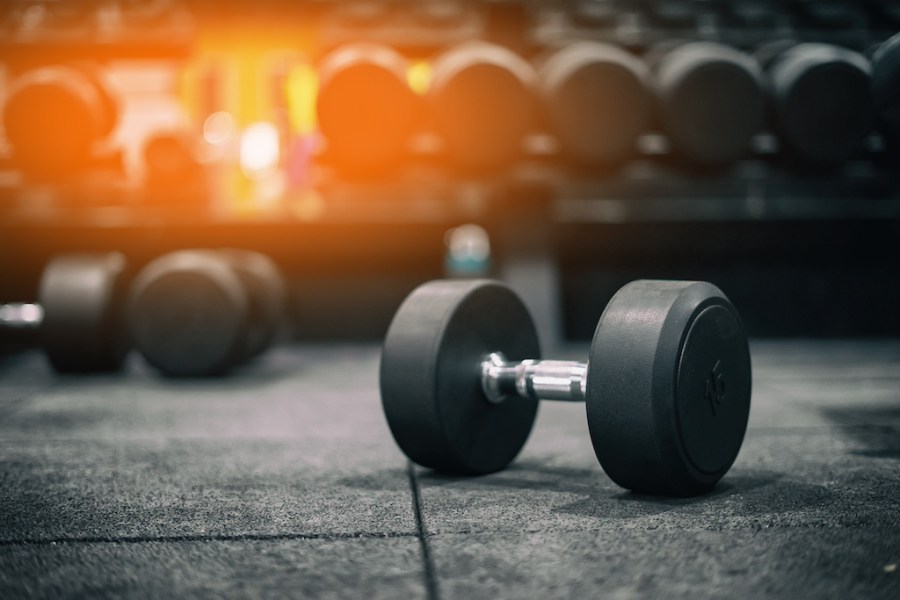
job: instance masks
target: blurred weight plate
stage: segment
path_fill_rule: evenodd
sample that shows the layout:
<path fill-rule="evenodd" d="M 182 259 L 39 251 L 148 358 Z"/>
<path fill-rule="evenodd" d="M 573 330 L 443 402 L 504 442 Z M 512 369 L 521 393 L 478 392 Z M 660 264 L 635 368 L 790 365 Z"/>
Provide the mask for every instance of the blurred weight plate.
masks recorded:
<path fill-rule="evenodd" d="M 241 361 L 247 354 L 250 327 L 248 322 L 251 302 L 248 292 L 240 278 L 224 258 L 211 251 L 188 250 L 170 253 L 151 262 L 138 275 L 132 287 L 129 314 L 134 345 L 151 365 L 170 376 L 205 376 L 223 374 Z"/>
<path fill-rule="evenodd" d="M 41 279 L 38 300 L 43 310 L 43 320 L 40 327 L 40 338 L 46 355 L 53 367 L 59 372 L 84 372 L 113 371 L 121 368 L 128 351 L 128 340 L 124 317 L 124 308 L 128 277 L 125 257 L 118 253 L 102 254 L 74 254 L 57 257 L 46 266 Z"/>

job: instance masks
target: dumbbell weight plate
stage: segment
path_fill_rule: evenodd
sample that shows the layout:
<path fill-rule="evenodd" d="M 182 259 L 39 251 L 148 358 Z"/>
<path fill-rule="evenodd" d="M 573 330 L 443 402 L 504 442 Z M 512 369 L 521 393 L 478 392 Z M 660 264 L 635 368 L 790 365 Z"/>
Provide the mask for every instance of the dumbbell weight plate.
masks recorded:
<path fill-rule="evenodd" d="M 281 325 L 285 310 L 286 294 L 286 287 L 282 276 L 274 262 L 264 254 L 245 250 L 227 248 L 218 251 L 236 272 L 244 284 L 247 290 L 250 303 L 250 317 L 246 353 L 248 359 L 257 356 L 265 351 L 273 342 Z"/>
<path fill-rule="evenodd" d="M 339 157 L 343 166 L 360 169 L 375 169 L 389 165 L 401 157 L 420 117 L 421 100 L 410 87 L 407 81 L 408 64 L 404 57 L 388 47 L 362 43 L 342 47 L 325 58 L 320 66 L 320 79 L 317 109 L 321 131 L 329 143 L 329 150 Z"/>
<path fill-rule="evenodd" d="M 494 405 L 487 401 L 480 386 L 480 365 L 485 356 L 492 352 L 501 352 L 510 360 L 538 359 L 540 355 L 538 339 L 534 324 L 526 308 L 512 291 L 496 282 L 476 280 L 472 281 L 435 281 L 420 286 L 404 301 L 393 320 L 385 340 L 380 369 L 380 385 L 383 407 L 393 436 L 404 453 L 417 464 L 441 471 L 460 474 L 486 474 L 503 469 L 516 457 L 530 434 L 537 412 L 537 401 L 516 398 Z"/>
<path fill-rule="evenodd" d="M 129 314 L 134 344 L 150 364 L 168 376 L 205 376 L 221 374 L 233 367 L 246 355 L 249 331 L 248 321 L 250 300 L 244 284 L 224 258 L 211 251 L 178 251 L 163 256 L 148 264 L 137 277 L 132 287 Z"/>
<path fill-rule="evenodd" d="M 537 125 L 539 104 L 533 94 L 537 81 L 537 74 L 529 63 L 507 48 L 483 42 L 470 42 L 451 49 L 433 61 L 432 76 L 426 98 L 431 107 L 436 127 L 443 136 L 449 156 L 455 164 L 470 170 L 490 170 L 508 165 L 520 155 L 523 138 Z"/>
<path fill-rule="evenodd" d="M 667 52 L 660 51 L 655 68 L 660 117 L 675 149 L 682 157 L 698 165 L 715 167 L 730 163 L 739 158 L 749 149 L 751 137 L 762 128 L 765 112 L 765 102 L 762 73 L 757 64 L 748 56 L 732 48 L 715 43 L 698 41 L 679 45 Z"/>
<path fill-rule="evenodd" d="M 541 89 L 547 115 L 566 152 L 577 160 L 587 165 L 617 164 L 634 153 L 638 136 L 646 130 L 650 121 L 651 103 L 648 89 L 646 68 L 642 62 L 618 47 L 597 42 L 581 42 L 569 45 L 553 54 L 541 67 Z"/>
<path fill-rule="evenodd" d="M 689 496 L 708 490 L 729 470 L 742 444 L 750 409 L 751 372 L 749 346 L 738 313 L 720 290 L 711 284 L 701 282 L 637 281 L 624 286 L 608 304 L 597 327 L 590 352 L 587 385 L 587 414 L 591 437 L 597 457 L 606 473 L 620 486 L 639 492 Z"/>
<path fill-rule="evenodd" d="M 60 372 L 95 372 L 114 371 L 121 368 L 128 351 L 128 342 L 123 309 L 127 288 L 128 275 L 124 256 L 118 253 L 102 254 L 76 254 L 60 256 L 52 260 L 43 271 L 38 297 L 44 316 L 40 328 L 40 337 L 45 354 L 53 367 Z"/>

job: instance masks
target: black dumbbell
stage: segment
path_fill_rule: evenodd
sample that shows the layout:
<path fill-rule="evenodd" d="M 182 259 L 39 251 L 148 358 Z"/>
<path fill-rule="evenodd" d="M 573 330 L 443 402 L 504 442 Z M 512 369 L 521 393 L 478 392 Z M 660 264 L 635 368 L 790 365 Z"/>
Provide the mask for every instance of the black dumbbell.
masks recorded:
<path fill-rule="evenodd" d="M 17 165 L 29 172 L 47 176 L 71 175 L 87 163 L 93 152 L 96 144 L 108 136 L 114 129 L 118 119 L 118 104 L 103 82 L 99 71 L 86 65 L 45 66 L 26 72 L 13 82 L 8 94 L 3 113 L 5 132 Z"/>
<path fill-rule="evenodd" d="M 765 111 L 762 71 L 752 57 L 732 47 L 718 43 L 697 41 L 684 43 L 670 43 L 656 48 L 648 57 L 653 75 L 652 81 L 657 100 L 660 123 L 677 154 L 687 162 L 700 166 L 720 166 L 733 162 L 749 151 L 752 138 L 762 128 Z"/>
<path fill-rule="evenodd" d="M 170 253 L 151 262 L 139 273 L 133 284 L 129 304 L 129 318 L 134 346 L 152 366 L 168 376 L 207 376 L 223 374 L 263 352 L 275 339 L 284 311 L 285 288 L 279 272 L 270 259 L 257 252 L 230 250 L 187 250 Z"/>
<path fill-rule="evenodd" d="M 591 166 L 616 164 L 634 154 L 638 136 L 648 128 L 651 114 L 651 102 L 647 84 L 648 70 L 640 59 L 613 45 L 594 42 L 579 42 L 567 46 L 553 53 L 541 66 L 539 71 L 541 95 L 549 122 L 567 155 L 582 163 Z"/>
<path fill-rule="evenodd" d="M 485 474 L 504 469 L 519 453 L 531 431 L 539 400 L 585 401 L 593 448 L 604 470 L 618 484 L 633 491 L 684 496 L 706 492 L 729 470 L 742 444 L 750 409 L 751 369 L 748 342 L 738 313 L 721 291 L 707 282 L 637 281 L 624 286 L 608 304 L 597 326 L 587 363 L 541 360 L 535 325 L 521 300 L 507 286 L 487 280 L 430 282 L 418 288 L 403 303 L 392 321 L 384 345 L 380 370 L 381 398 L 389 426 L 400 448 L 413 462 L 440 471 L 458 474 Z"/>
<path fill-rule="evenodd" d="M 900 147 L 900 32 L 878 46 L 872 57 L 872 88 L 876 110 L 880 126 L 894 148 Z"/>
<path fill-rule="evenodd" d="M 22 329 L 36 329 L 43 351 L 54 369 L 62 373 L 116 371 L 122 367 L 128 351 L 128 338 L 124 318 L 124 308 L 128 277 L 125 258 L 119 253 L 102 254 L 69 254 L 54 258 L 43 270 L 36 304 L 7 304 L 0 307 L 0 322 L 5 328 Z"/>
<path fill-rule="evenodd" d="M 175 129 L 167 130 L 163 129 L 152 133 L 143 142 L 141 148 L 143 179 L 146 186 L 160 190 L 172 191 L 182 189 L 192 190 L 199 184 L 203 184 L 204 168 L 196 153 L 197 140 L 189 132 Z M 184 202 L 186 194 L 169 194 L 160 195 L 174 196 L 180 204 Z M 199 203 L 204 200 L 203 194 L 193 194 Z"/>
<path fill-rule="evenodd" d="M 222 248 L 216 252 L 226 260 L 241 279 L 248 292 L 250 303 L 250 327 L 247 343 L 247 357 L 252 358 L 258 356 L 267 350 L 275 341 L 282 327 L 286 311 L 287 287 L 281 272 L 272 259 L 262 253 L 233 248 Z"/>
<path fill-rule="evenodd" d="M 319 90 L 317 98 L 317 110 L 320 128 L 328 144 L 328 149 L 342 167 L 351 170 L 367 170 L 383 168 L 392 164 L 402 156 L 420 119 L 421 101 L 407 82 L 408 60 L 389 47 L 370 44 L 355 44 L 342 47 L 325 57 L 319 67 Z"/>
<path fill-rule="evenodd" d="M 538 103 L 534 94 L 537 76 L 532 66 L 520 56 L 505 47 L 483 42 L 471 42 L 452 48 L 434 61 L 431 81 L 426 96 L 437 128 L 444 140 L 449 157 L 455 164 L 471 170 L 485 170 L 506 166 L 520 156 L 524 137 L 537 126 Z"/>
<path fill-rule="evenodd" d="M 798 43 L 786 41 L 769 44 L 757 50 L 757 55 L 768 77 L 768 89 L 770 109 L 774 129 L 789 155 L 805 163 L 825 165 L 842 162 L 861 150 L 865 139 L 872 130 L 875 120 L 871 78 L 871 67 L 866 56 L 851 50 L 823 43 Z"/>

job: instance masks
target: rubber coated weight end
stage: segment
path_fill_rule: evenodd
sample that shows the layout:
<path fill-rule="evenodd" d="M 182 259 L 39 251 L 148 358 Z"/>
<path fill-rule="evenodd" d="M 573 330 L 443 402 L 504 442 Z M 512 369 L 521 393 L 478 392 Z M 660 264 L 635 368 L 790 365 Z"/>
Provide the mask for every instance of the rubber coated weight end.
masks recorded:
<path fill-rule="evenodd" d="M 243 282 L 248 294 L 249 306 L 248 338 L 246 352 L 249 359 L 261 354 L 273 344 L 283 320 L 287 298 L 287 290 L 283 276 L 272 259 L 262 253 L 239 249 L 226 248 L 217 251 L 228 263 Z"/>
<path fill-rule="evenodd" d="M 900 32 L 883 43 L 873 55 L 872 64 L 872 90 L 877 111 L 881 120 L 896 133 L 900 128 Z"/>
<path fill-rule="evenodd" d="M 706 493 L 728 471 L 740 450 L 749 417 L 751 390 L 751 368 L 748 342 L 738 312 L 718 288 L 704 282 L 637 281 L 624 286 L 609 303 L 600 319 L 591 347 L 587 386 L 587 414 L 591 437 L 597 457 L 607 474 L 619 485 L 638 492 L 684 496 Z"/>
<path fill-rule="evenodd" d="M 534 95 L 537 75 L 530 63 L 507 48 L 484 42 L 469 42 L 453 48 L 436 59 L 432 65 L 432 77 L 426 96 L 431 108 L 435 124 L 444 139 L 448 155 L 454 163 L 466 170 L 483 171 L 508 166 L 520 155 L 524 137 L 537 126 L 539 103 Z"/>
<path fill-rule="evenodd" d="M 699 166 L 714 167 L 729 164 L 738 159 L 748 151 L 752 137 L 762 128 L 765 112 L 765 101 L 762 71 L 751 57 L 733 48 L 717 43 L 696 41 L 684 44 L 669 52 L 659 60 L 656 70 L 656 89 L 662 123 L 676 150 L 682 157 Z"/>
<path fill-rule="evenodd" d="M 383 406 L 392 434 L 403 452 L 415 463 L 440 471 L 457 474 L 484 474 L 502 470 L 517 456 L 530 434 L 537 413 L 537 401 L 516 398 L 497 404 L 488 403 L 480 386 L 480 363 L 490 352 L 501 352 L 510 360 L 536 359 L 540 357 L 538 338 L 533 321 L 521 300 L 507 287 L 492 281 L 474 280 L 470 281 L 435 281 L 420 286 L 404 301 L 394 318 L 385 339 L 380 370 L 380 387 Z"/>
<path fill-rule="evenodd" d="M 586 165 L 602 165 L 617 164 L 634 154 L 638 136 L 647 129 L 651 118 L 651 101 L 647 83 L 647 69 L 641 61 L 627 52 L 609 44 L 593 42 L 581 42 L 569 45 L 553 54 L 540 69 L 542 95 L 547 115 L 566 152 L 573 158 Z"/>
<path fill-rule="evenodd" d="M 40 329 L 40 338 L 46 355 L 53 368 L 60 372 L 104 372 L 120 370 L 128 353 L 128 340 L 124 317 L 124 308 L 128 277 L 125 257 L 118 253 L 102 254 L 74 254 L 57 257 L 46 266 L 41 279 L 38 300 L 45 314 Z"/>
<path fill-rule="evenodd" d="M 829 165 L 847 160 L 864 146 L 865 139 L 871 131 L 875 120 L 874 103 L 872 92 L 871 64 L 863 55 L 847 49 L 820 43 L 803 43 L 791 47 L 773 62 L 769 72 L 772 90 L 773 110 L 778 133 L 787 147 L 800 158 L 808 162 Z"/>
<path fill-rule="evenodd" d="M 129 310 L 134 345 L 150 364 L 168 376 L 205 376 L 221 374 L 234 367 L 247 352 L 249 305 L 248 293 L 240 278 L 222 257 L 211 251 L 180 251 L 165 255 L 148 264 L 136 278 L 132 288 Z"/>
<path fill-rule="evenodd" d="M 317 99 L 317 112 L 321 131 L 329 143 L 329 150 L 339 158 L 342 166 L 365 170 L 386 167 L 401 157 L 420 117 L 421 101 L 407 82 L 408 62 L 402 55 L 388 47 L 372 44 L 360 43 L 345 46 L 328 55 L 320 66 L 319 93 Z"/>

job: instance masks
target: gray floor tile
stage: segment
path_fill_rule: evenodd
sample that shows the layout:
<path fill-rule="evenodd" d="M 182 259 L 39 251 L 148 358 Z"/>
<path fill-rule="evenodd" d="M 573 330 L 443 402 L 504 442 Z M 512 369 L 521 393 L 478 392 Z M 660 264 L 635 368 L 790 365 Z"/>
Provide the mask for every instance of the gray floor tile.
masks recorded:
<path fill-rule="evenodd" d="M 247 442 L 175 440 L 121 442 L 83 441 L 52 442 L 6 442 L 0 445 L 0 511 L 0 540 L 204 534 L 363 532 L 409 532 L 415 530 L 404 461 L 358 444 L 352 448 L 338 444 L 328 447 L 316 441 L 287 442 L 280 440 Z"/>
<path fill-rule="evenodd" d="M 900 597 L 900 571 L 889 571 L 900 559 L 900 528 L 888 532 L 847 529 L 788 528 L 779 530 L 704 531 L 615 530 L 463 535 L 435 535 L 429 540 L 443 599 L 550 598 L 608 598 L 612 599 L 653 598 L 679 599 L 760 598 L 809 599 L 892 599 Z"/>
<path fill-rule="evenodd" d="M 811 431 L 807 433 L 750 433 L 733 468 L 710 495 L 679 500 L 634 494 L 619 487 L 604 475 L 587 440 L 531 444 L 508 470 L 488 476 L 467 478 L 446 477 L 424 469 L 418 471 L 426 527 L 433 533 L 549 531 L 584 531 L 616 529 L 732 529 L 752 527 L 875 527 L 900 520 L 900 439 L 892 431 L 847 428 Z"/>
<path fill-rule="evenodd" d="M 378 348 L 372 346 L 363 348 L 323 347 L 313 351 L 301 347 L 281 349 L 248 366 L 231 377 L 194 380 L 168 380 L 148 371 L 135 357 L 126 373 L 118 376 L 112 375 L 59 377 L 48 374 L 51 383 L 32 392 L 26 403 L 0 422 L 0 439 L 164 439 L 179 438 L 272 439 L 316 439 L 341 445 L 352 443 L 361 437 L 366 444 L 377 443 L 389 450 L 393 445 L 381 408 L 377 385 Z M 31 354 L 32 369 L 38 369 L 39 354 Z"/>
<path fill-rule="evenodd" d="M 294 348 L 281 351 L 232 378 L 198 381 L 166 381 L 134 364 L 128 375 L 62 378 L 34 395 L 0 424 L 0 481 L 6 493 L 0 495 L 0 540 L 277 532 L 409 532 L 415 530 L 404 457 L 394 445 L 382 415 L 376 386 L 377 348 L 352 349 L 337 347 L 311 351 Z"/>
<path fill-rule="evenodd" d="M 133 543 L 91 543 L 0 546 L 0 598 L 72 598 L 95 597 L 170 598 L 198 597 L 261 598 L 327 598 L 416 599 L 425 597 L 419 543 L 416 538 L 354 540 L 288 539 L 237 541 L 204 541 Z"/>

